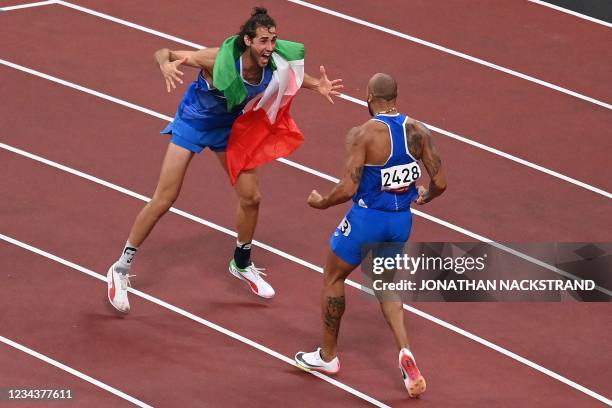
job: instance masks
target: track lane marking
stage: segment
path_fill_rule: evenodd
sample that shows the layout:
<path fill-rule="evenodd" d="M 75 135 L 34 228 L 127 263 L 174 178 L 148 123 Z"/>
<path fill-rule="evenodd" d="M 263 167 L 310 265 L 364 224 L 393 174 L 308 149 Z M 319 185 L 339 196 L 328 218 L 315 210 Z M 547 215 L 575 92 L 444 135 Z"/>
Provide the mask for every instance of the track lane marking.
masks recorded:
<path fill-rule="evenodd" d="M 143 408 L 153 408 L 153 407 L 113 387 L 75 369 L 47 356 L 23 345 L 5 337 L 0 334 L 0 342 L 12 347 L 68 373 L 78 378 L 96 386 L 136 405 Z M 6 240 L 4 235 L 0 234 L 0 239 Z M 72 400 L 65 400 L 65 402 L 69 402 Z M 8 241 L 6 241 L 12 243 L 14 242 Z"/>
<path fill-rule="evenodd" d="M 416 209 L 412 209 L 412 213 L 433 222 L 482 242 L 488 243 L 497 248 L 529 262 L 571 279 L 582 281 L 583 279 L 528 255 L 476 233 Z M 172 121 L 171 117 L 159 113 L 102 93 L 72 83 L 4 60 L 0 59 L 0 63 L 16 69 L 66 86 L 136 110 L 167 121 Z M 334 183 L 338 183 L 339 179 L 303 165 L 281 157 L 277 161 Z M 596 285 L 597 290 L 606 294 L 612 297 L 612 291 Z M 0 147 L 13 151 L 17 153 L 17 149 L 11 146 L 0 143 Z M 25 154 L 22 150 L 20 154 Z"/>
<path fill-rule="evenodd" d="M 458 141 L 486 151 L 493 154 L 504 158 L 527 167 L 541 172 L 596 193 L 608 198 L 612 198 L 612 193 L 576 179 L 534 163 L 492 147 L 457 134 L 448 131 L 425 122 L 421 122 L 430 129 L 438 133 Z M 338 97 L 361 105 L 367 107 L 367 102 L 342 94 Z"/>
<path fill-rule="evenodd" d="M 403 304 L 404 309 L 419 316 L 500 353 L 531 368 L 559 381 L 600 401 L 608 403 L 608 399 L 597 393 L 557 373 L 485 339 L 434 316 L 411 306 Z M 150 198 L 114 184 L 63 165 L 0 142 L 0 147 L 15 153 L 77 176 L 91 181 L 143 201 L 148 202 Z M 253 244 L 270 252 L 320 273 L 324 273 L 322 268 L 257 240 L 253 240 Z M 236 232 L 184 211 L 172 207 L 169 211 L 211 228 L 229 235 L 233 237 L 237 236 Z M 349 286 L 373 295 L 373 291 L 347 278 L 345 283 Z M 5 237 L 14 241 L 11 237 Z"/>
<path fill-rule="evenodd" d="M 146 293 L 130 287 L 128 291 L 141 298 L 180 315 L 258 350 L 263 352 L 288 364 L 298 368 L 294 360 L 265 346 L 226 328 L 189 312 Z M 19 247 L 78 271 L 106 283 L 106 276 L 93 271 L 89 269 L 43 250 L 6 235 L 0 233 L 0 239 Z M 330 377 L 321 373 L 311 371 L 310 374 L 378 407 L 385 408 L 390 408 L 389 406 L 360 391 Z M 4 338 L 0 336 L 0 340 Z"/>
<path fill-rule="evenodd" d="M 36 7 L 50 5 L 54 4 L 57 2 L 54 0 L 46 0 L 48 1 L 43 1 L 39 2 L 22 4 L 13 6 L 10 6 L 0 7 L 0 11 L 9 11 Z"/>
<path fill-rule="evenodd" d="M 600 188 L 576 179 L 521 158 L 484 144 L 424 122 L 423 123 L 428 127 L 438 133 L 464 143 L 512 161 L 519 164 L 544 173 L 564 181 L 608 198 L 612 199 L 612 193 Z M 62 0 L 58 0 L 54 3 L 60 5 L 88 14 L 120 24 L 141 31 L 167 39 L 198 49 L 203 49 L 207 47 L 200 44 L 195 43 L 146 27 L 121 19 L 85 7 L 79 6 Z M 343 94 L 339 94 L 340 98 L 363 106 L 367 106 L 366 102 L 359 99 Z"/>
<path fill-rule="evenodd" d="M 349 21 L 382 32 L 446 53 L 462 59 L 470 61 L 504 73 L 542 86 L 591 103 L 607 109 L 612 109 L 612 104 L 607 103 L 551 83 L 493 63 L 425 40 L 376 24 L 357 18 L 320 6 L 301 0 L 286 0 L 289 2 Z"/>
<path fill-rule="evenodd" d="M 561 7 L 553 4 L 538 0 L 527 0 L 530 2 L 543 6 L 548 7 L 561 12 L 583 19 L 612 28 L 612 23 L 605 21 L 586 15 L 567 9 Z"/>

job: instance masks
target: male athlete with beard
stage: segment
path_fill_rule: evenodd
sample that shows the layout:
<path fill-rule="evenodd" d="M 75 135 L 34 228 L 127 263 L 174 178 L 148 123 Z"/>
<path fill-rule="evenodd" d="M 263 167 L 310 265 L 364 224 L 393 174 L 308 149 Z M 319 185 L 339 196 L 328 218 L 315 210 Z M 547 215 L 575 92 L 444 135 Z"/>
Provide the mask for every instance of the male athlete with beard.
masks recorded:
<path fill-rule="evenodd" d="M 343 177 L 327 196 L 323 196 L 314 189 L 308 198 L 308 204 L 313 208 L 324 209 L 353 199 L 353 205 L 332 236 L 324 273 L 324 286 L 322 298 L 323 336 L 322 346 L 313 352 L 298 352 L 294 359 L 300 368 L 332 374 L 337 373 L 341 367 L 337 354 L 337 342 L 341 319 L 345 309 L 344 282 L 351 272 L 362 262 L 362 245 L 370 243 L 397 242 L 404 243 L 408 240 L 412 225 L 411 202 L 421 206 L 443 193 L 446 188 L 446 177 L 436 150 L 433 146 L 429 130 L 419 122 L 399 113 L 396 107 L 397 89 L 396 81 L 390 75 L 378 73 L 369 80 L 367 93 L 368 109 L 373 118 L 350 131 L 347 137 L 348 158 Z M 416 397 L 425 391 L 426 383 L 417 366 L 410 350 L 404 322 L 403 306 L 401 301 L 381 299 L 381 309 L 393 333 L 399 352 L 399 366 L 410 397 Z M 420 185 L 417 190 L 415 183 L 421 174 L 419 161 L 424 165 L 430 177 L 429 189 Z"/>
<path fill-rule="evenodd" d="M 201 69 L 198 77 L 187 89 L 173 121 L 161 132 L 172 135 L 162 166 L 157 187 L 151 200 L 137 215 L 120 258 L 108 269 L 108 300 L 118 310 L 127 314 L 130 308 L 127 293 L 129 282 L 129 274 L 134 256 L 157 222 L 170 208 L 178 197 L 188 165 L 195 154 L 208 147 L 215 153 L 220 163 L 227 172 L 226 149 L 232 126 L 250 100 L 263 92 L 271 81 L 273 76 L 272 55 L 281 45 L 304 47 L 300 44 L 278 40 L 276 24 L 264 8 L 257 7 L 236 36 L 225 41 L 232 43 L 230 54 L 239 55 L 236 60 L 229 60 L 229 70 L 236 69 L 237 86 L 244 89 L 244 97 L 236 107 L 228 108 L 227 93 L 218 89 L 214 77 L 220 68 L 215 66 L 225 48 L 212 48 L 195 51 L 172 51 L 168 49 L 159 49 L 154 55 L 164 78 L 168 92 L 176 88 L 176 82 L 181 83 L 183 74 L 177 67 L 185 65 Z M 251 262 L 251 244 L 257 223 L 260 199 L 256 169 L 242 171 L 237 177 L 235 189 L 239 199 L 237 218 L 237 243 L 229 267 L 231 274 L 247 283 L 253 293 L 264 298 L 272 298 L 276 292 L 261 276 L 263 272 Z M 316 91 L 333 103 L 331 96 L 338 95 L 341 80 L 329 81 L 322 66 L 319 80 L 305 74 L 301 87 Z"/>

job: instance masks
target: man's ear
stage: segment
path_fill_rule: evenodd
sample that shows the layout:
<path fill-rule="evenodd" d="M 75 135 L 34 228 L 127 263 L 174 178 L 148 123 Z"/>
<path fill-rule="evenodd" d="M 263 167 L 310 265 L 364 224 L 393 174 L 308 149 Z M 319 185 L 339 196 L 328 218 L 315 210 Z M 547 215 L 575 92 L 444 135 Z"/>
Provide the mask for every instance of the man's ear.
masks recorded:
<path fill-rule="evenodd" d="M 244 43 L 246 46 L 250 46 L 252 45 L 252 41 L 250 37 L 249 36 L 245 34 L 243 38 Z"/>

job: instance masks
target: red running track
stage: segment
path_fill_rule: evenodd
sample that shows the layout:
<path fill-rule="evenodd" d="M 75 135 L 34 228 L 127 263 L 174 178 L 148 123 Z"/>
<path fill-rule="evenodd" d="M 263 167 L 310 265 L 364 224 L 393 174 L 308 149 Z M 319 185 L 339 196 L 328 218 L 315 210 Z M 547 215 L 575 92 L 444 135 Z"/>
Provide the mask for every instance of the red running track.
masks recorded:
<path fill-rule="evenodd" d="M 251 313 L 257 303 L 225 273 L 226 258 L 218 255 L 232 246 L 232 239 L 169 214 L 139 255 L 137 287 L 203 316 L 222 323 L 289 356 L 298 348 L 314 346 L 318 338 L 317 300 L 321 276 L 260 250 L 255 256 L 270 269 L 280 297 Z M 152 189 L 166 140 L 155 135 L 163 123 L 144 115 L 3 67 L 2 98 L 11 100 L 2 141 L 90 173 L 147 195 Z M 54 6 L 14 13 L 3 29 L 23 36 L 3 45 L 3 57 L 170 114 L 179 95 L 166 96 L 159 84 L 158 74 L 149 62 L 151 50 L 169 44 L 164 40 Z M 141 203 L 64 174 L 2 151 L 2 163 L 8 163 L 2 187 L 14 195 L 2 222 L 3 232 L 103 273 L 115 254 Z M 440 149 L 454 152 L 448 166 L 464 171 L 455 180 L 457 194 L 426 210 L 492 237 L 560 236 L 575 240 L 609 234 L 606 202 L 594 198 L 591 205 L 580 203 L 581 211 L 596 215 L 594 220 L 578 217 L 566 225 L 571 212 L 560 200 L 545 201 L 559 191 L 559 198 L 583 192 L 481 153 L 439 140 Z M 597 332 L 609 322 L 607 305 L 447 305 L 429 304 L 418 306 L 458 324 L 605 394 L 610 390 L 605 380 L 609 365 L 610 332 Z M 492 351 L 420 319 L 410 320 L 418 361 L 429 369 L 430 391 L 420 402 L 437 406 L 454 401 L 463 406 L 490 405 L 501 400 L 509 404 L 590 405 L 594 400 Z M 312 187 L 327 189 L 330 184 L 277 163 L 262 168 L 264 204 L 257 238 L 317 264 L 322 260 L 327 236 L 342 214 L 343 208 L 325 214 L 302 210 L 305 196 Z M 343 328 L 343 373 L 339 379 L 394 406 L 405 399 L 395 369 L 391 339 L 373 302 L 364 302 L 354 290 Z M 365 119 L 362 109 L 342 101 L 328 108 L 309 94 L 301 96 L 295 113 L 309 140 L 294 158 L 329 173 L 337 173 L 343 131 Z M 210 154 L 196 160 L 177 206 L 228 227 L 234 222 L 232 212 L 216 203 L 233 203 L 233 194 Z M 507 181 L 483 203 L 461 202 L 459 191 L 468 191 L 484 162 L 490 170 L 479 184 L 496 173 L 505 182 L 522 170 L 536 189 L 543 189 L 541 215 L 522 202 L 517 208 L 500 203 L 500 198 L 512 198 L 523 183 Z M 41 312 L 14 315 L 10 333 L 28 344 L 32 331 L 55 333 L 32 317 L 51 311 L 40 301 Z M 424 240 L 459 240 L 462 236 L 417 218 L 413 238 Z M 290 379 L 297 378 L 352 405 L 356 400 L 281 363 Z M 96 289 L 77 289 L 90 295 L 78 299 L 86 310 L 100 310 L 104 303 L 99 282 Z M 180 323 L 196 345 L 225 343 L 197 338 L 211 333 L 189 321 Z M 142 392 L 141 377 L 127 388 L 165 405 L 164 394 L 151 387 Z M 108 51 L 73 60 L 51 58 L 49 52 L 67 56 L 91 48 Z M 179 385 L 186 391 L 185 403 L 204 397 L 192 383 Z M 69 360 L 93 372 L 101 370 L 80 360 L 88 353 L 81 351 Z M 65 341 L 67 345 L 79 344 L 93 330 L 87 328 Z M 113 327 L 117 336 L 148 336 L 130 325 L 129 331 Z M 43 342 L 31 343 L 68 359 L 69 350 L 56 350 Z M 150 310 L 137 300 L 138 310 L 129 318 L 137 321 Z M 125 369 L 143 373 L 143 362 L 129 360 Z M 313 38 L 311 58 L 343 63 L 332 56 L 312 57 L 319 43 Z M 129 342 L 125 354 L 142 353 L 140 342 Z M 235 396 L 235 391 L 215 387 L 213 397 Z M 457 381 L 457 372 L 469 383 L 479 383 L 478 393 Z M 566 338 L 568 318 L 581 337 Z M 36 21 L 26 33 L 18 27 L 27 19 Z M 109 49 L 109 41 L 125 41 L 122 49 Z M 138 155 L 124 147 L 129 142 L 138 144 Z M 178 11 L 164 10 L 167 25 Z M 115 70 L 100 69 L 111 56 Z M 56 264 L 27 268 L 55 271 Z M 277 401 L 266 391 L 261 404 Z M 57 27 L 70 17 L 70 31 Z M 165 319 L 156 314 L 150 326 L 156 326 Z M 359 356 L 371 355 L 375 345 L 377 355 L 364 362 Z M 265 368 L 278 362 L 261 357 Z M 11 251 L 9 266 L 21 259 Z M 34 258 L 22 253 L 24 266 Z M 564 223 L 545 225 L 561 216 Z M 317 146 L 330 145 L 325 156 Z M 280 12 L 295 12 L 280 3 Z M 243 349 L 227 339 L 232 350 Z M 99 372 L 113 382 L 113 373 Z M 21 174 L 19 179 L 8 179 L 7 174 Z M 66 194 L 56 195 L 58 184 Z M 69 319 L 77 321 L 78 309 Z M 588 163 L 597 169 L 597 160 Z M 525 224 L 515 222 L 519 215 Z"/>

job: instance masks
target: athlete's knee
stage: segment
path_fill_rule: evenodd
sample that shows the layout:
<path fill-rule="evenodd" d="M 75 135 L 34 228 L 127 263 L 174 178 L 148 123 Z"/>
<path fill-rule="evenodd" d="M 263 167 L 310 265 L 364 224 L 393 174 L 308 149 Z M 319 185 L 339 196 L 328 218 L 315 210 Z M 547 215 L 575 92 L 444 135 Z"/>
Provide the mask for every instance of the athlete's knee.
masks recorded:
<path fill-rule="evenodd" d="M 332 286 L 340 283 L 344 284 L 346 279 L 346 275 L 340 270 L 336 268 L 327 268 L 324 270 L 324 274 L 323 281 L 325 286 Z"/>
<path fill-rule="evenodd" d="M 161 215 L 165 213 L 172 207 L 178 196 L 178 194 L 155 194 L 151 201 L 150 205 L 155 212 Z"/>
<path fill-rule="evenodd" d="M 390 301 L 388 300 L 383 300 L 380 304 L 382 312 L 387 322 L 393 321 L 394 316 L 398 313 L 403 313 L 402 308 L 402 302 L 395 300 Z"/>
<path fill-rule="evenodd" d="M 246 194 L 242 194 L 239 199 L 241 207 L 246 208 L 258 208 L 260 204 L 261 200 L 261 195 L 259 191 L 255 190 Z"/>

